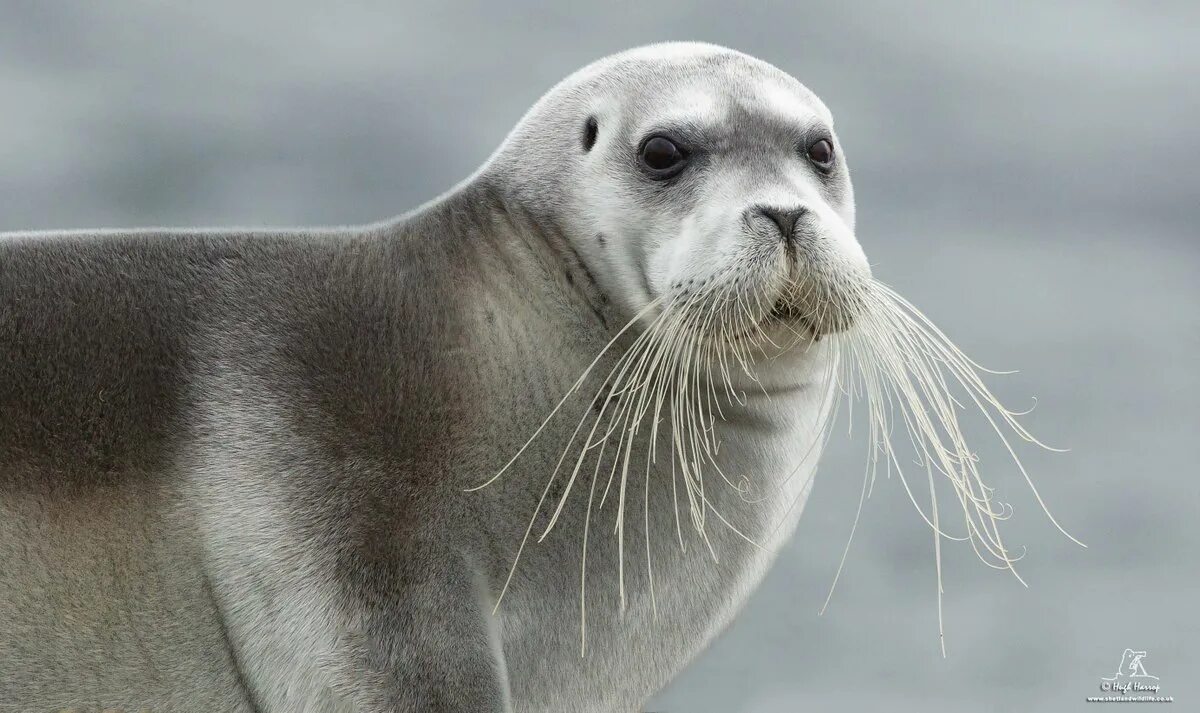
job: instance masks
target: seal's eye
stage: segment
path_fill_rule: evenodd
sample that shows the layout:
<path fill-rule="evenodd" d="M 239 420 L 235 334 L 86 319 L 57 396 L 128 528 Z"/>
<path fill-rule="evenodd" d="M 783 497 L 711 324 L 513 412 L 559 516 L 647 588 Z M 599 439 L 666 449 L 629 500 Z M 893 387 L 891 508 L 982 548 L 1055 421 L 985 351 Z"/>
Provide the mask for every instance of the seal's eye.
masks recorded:
<path fill-rule="evenodd" d="M 807 150 L 807 156 L 813 163 L 823 170 L 827 170 L 832 166 L 834 159 L 834 152 L 833 147 L 830 141 L 826 139 L 820 139 L 809 146 Z"/>
<path fill-rule="evenodd" d="M 640 158 L 642 163 L 655 179 L 664 179 L 676 175 L 684 166 L 686 159 L 686 153 L 672 141 L 662 136 L 653 136 L 644 142 L 641 149 Z"/>

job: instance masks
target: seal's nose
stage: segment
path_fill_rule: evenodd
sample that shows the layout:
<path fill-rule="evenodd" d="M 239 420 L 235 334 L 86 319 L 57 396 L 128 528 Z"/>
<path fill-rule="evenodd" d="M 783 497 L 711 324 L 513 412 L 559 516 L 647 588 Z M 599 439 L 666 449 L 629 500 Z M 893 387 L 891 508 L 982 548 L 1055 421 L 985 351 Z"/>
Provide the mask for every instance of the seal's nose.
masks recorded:
<path fill-rule="evenodd" d="M 788 243 L 792 241 L 797 221 L 804 215 L 806 209 L 802 207 L 797 207 L 786 209 L 768 206 L 756 206 L 755 211 L 768 218 L 777 226 L 784 241 Z"/>

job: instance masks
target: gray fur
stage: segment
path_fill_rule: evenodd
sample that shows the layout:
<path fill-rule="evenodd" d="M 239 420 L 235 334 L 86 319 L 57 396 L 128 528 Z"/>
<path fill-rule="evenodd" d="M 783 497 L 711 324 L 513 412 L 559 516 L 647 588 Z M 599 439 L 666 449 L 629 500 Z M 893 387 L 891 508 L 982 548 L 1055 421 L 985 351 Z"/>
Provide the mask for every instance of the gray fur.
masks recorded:
<path fill-rule="evenodd" d="M 630 289 L 614 279 L 609 254 L 628 238 L 582 228 L 572 194 L 590 98 L 647 82 L 733 76 L 778 70 L 713 47 L 670 68 L 635 56 L 550 92 L 481 171 L 447 195 L 396 220 L 364 227 L 307 231 L 134 231 L 0 236 L 0 703 L 22 710 L 95 709 L 174 711 L 632 711 L 664 684 L 732 617 L 795 522 L 811 482 L 811 465 L 781 498 L 756 503 L 714 485 L 712 502 L 768 547 L 759 551 L 718 523 L 707 530 L 718 561 L 692 529 L 675 530 L 669 464 L 660 462 L 634 492 L 636 514 L 647 486 L 651 532 L 634 516 L 626 527 L 626 610 L 619 612 L 611 509 L 596 523 L 589 554 L 587 655 L 579 654 L 580 533 L 586 494 L 574 493 L 553 535 L 526 550 L 498 613 L 491 613 L 542 489 L 592 392 L 583 389 L 511 471 L 488 489 L 464 492 L 497 472 L 632 314 Z M 785 395 L 730 408 L 723 465 L 736 473 L 785 459 L 798 435 L 792 412 L 816 415 L 829 403 L 821 388 L 804 384 Z M 600 115 L 598 152 L 621 174 L 619 146 L 632 130 L 611 105 Z M 746 116 L 739 131 L 712 141 L 756 143 L 790 129 Z M 652 542 L 657 613 L 651 610 L 643 537 Z M 829 186 L 831 199 L 853 211 L 845 178 Z M 686 185 L 672 198 L 643 193 L 636 200 L 688 202 Z M 795 379 L 783 373 L 774 382 L 781 390 Z"/>

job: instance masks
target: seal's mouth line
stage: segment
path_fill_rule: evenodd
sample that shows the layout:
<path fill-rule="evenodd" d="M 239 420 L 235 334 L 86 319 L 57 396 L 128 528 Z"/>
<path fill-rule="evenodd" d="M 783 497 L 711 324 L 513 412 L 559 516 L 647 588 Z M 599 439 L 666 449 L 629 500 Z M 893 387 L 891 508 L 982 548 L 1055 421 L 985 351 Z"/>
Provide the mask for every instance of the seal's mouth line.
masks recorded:
<path fill-rule="evenodd" d="M 805 317 L 802 313 L 794 312 L 782 315 L 773 311 L 766 315 L 759 321 L 753 325 L 732 333 L 723 335 L 723 341 L 731 343 L 752 342 L 757 343 L 762 340 L 764 331 L 772 327 L 783 327 L 801 337 L 801 333 L 793 325 L 801 326 L 815 342 L 820 341 L 822 336 Z"/>
<path fill-rule="evenodd" d="M 762 321 L 761 326 L 784 325 L 799 325 L 808 331 L 814 341 L 820 341 L 823 335 L 809 318 L 810 315 L 802 310 L 798 309 L 796 305 L 785 297 L 780 297 L 775 303 L 770 311 Z"/>

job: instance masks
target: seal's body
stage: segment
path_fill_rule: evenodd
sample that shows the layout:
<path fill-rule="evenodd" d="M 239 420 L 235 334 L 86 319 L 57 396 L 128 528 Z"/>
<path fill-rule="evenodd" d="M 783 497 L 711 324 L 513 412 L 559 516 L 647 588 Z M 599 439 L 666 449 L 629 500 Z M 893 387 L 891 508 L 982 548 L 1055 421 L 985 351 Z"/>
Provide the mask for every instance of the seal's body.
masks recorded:
<path fill-rule="evenodd" d="M 868 273 L 852 234 L 853 204 L 844 168 L 814 170 L 813 141 L 835 145 L 825 108 L 785 74 L 738 53 L 703 45 L 665 45 L 618 55 L 579 72 L 540 101 L 487 165 L 453 192 L 395 221 L 353 229 L 296 232 L 166 231 L 4 235 L 0 240 L 0 664 L 0 701 L 36 710 L 88 705 L 128 710 L 391 711 L 632 711 L 671 678 L 735 613 L 800 515 L 830 399 L 829 356 L 816 339 L 849 319 L 826 299 L 816 311 L 803 301 Z M 708 484 L 698 498 L 680 477 L 678 428 L 628 438 L 572 480 L 571 468 L 548 482 L 576 430 L 576 418 L 552 419 L 500 478 L 478 492 L 465 491 L 493 477 L 568 392 L 563 414 L 605 411 L 575 380 L 591 366 L 601 375 L 619 367 L 653 316 L 707 297 L 701 285 L 723 284 L 757 334 L 805 334 L 802 343 L 735 354 L 744 368 L 723 369 L 721 415 L 690 437 L 720 439 L 705 457 Z M 688 401 L 667 397 L 665 409 L 691 413 Z M 683 169 L 655 138 L 671 137 Z M 809 274 L 808 292 L 795 291 L 796 274 Z M 609 385 L 618 402 L 638 395 Z M 534 533 L 510 571 L 528 528 Z"/>

